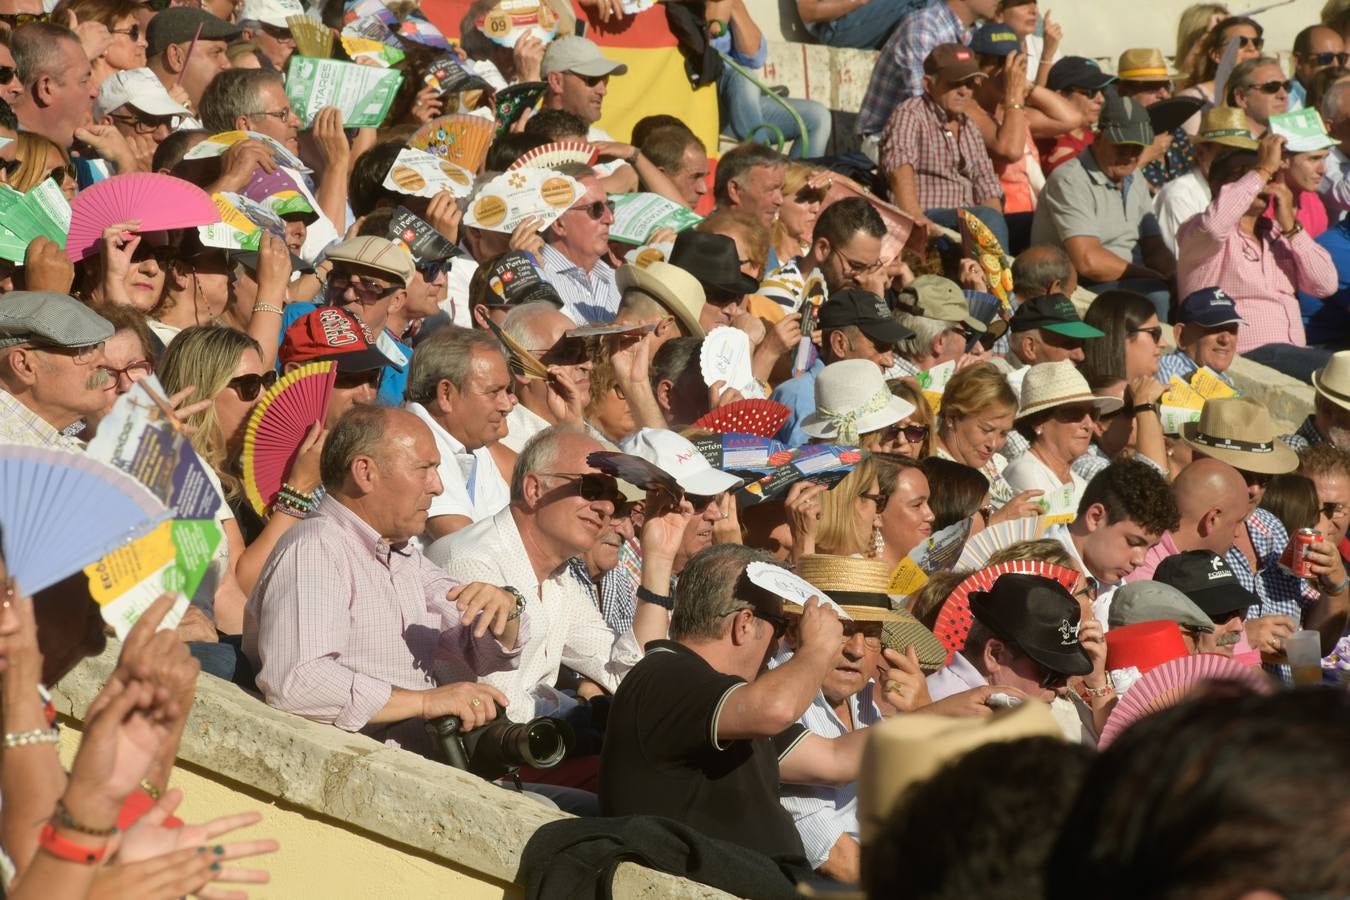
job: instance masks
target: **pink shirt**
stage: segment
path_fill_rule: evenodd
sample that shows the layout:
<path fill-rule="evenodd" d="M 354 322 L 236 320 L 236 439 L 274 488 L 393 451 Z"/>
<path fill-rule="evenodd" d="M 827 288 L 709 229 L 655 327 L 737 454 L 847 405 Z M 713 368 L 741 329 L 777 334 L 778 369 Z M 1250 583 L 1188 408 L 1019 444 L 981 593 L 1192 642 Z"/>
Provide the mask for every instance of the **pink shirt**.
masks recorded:
<path fill-rule="evenodd" d="M 458 608 L 446 599 L 446 592 L 459 584 L 410 545 L 392 546 L 353 512 L 329 494 L 313 516 L 295 525 L 282 537 L 269 558 L 246 608 L 244 651 L 258 668 L 257 684 L 270 706 L 349 731 L 364 730 L 373 716 L 389 701 L 394 687 L 422 691 L 437 686 L 432 664 L 447 668 L 451 681 L 476 680 L 479 675 L 514 667 L 519 651 L 505 651 L 489 632 L 477 640 L 460 622 Z M 373 736 L 406 745 L 418 743 L 419 722 L 388 735 L 382 727 Z M 527 611 L 521 621 L 519 644 L 527 639 Z"/>
<path fill-rule="evenodd" d="M 1295 193 L 1295 201 L 1298 208 L 1296 219 L 1304 228 L 1312 238 L 1317 238 L 1329 228 L 1329 218 L 1325 205 L 1317 192 L 1302 191 Z M 1269 206 L 1265 213 L 1265 217 L 1274 220 L 1274 206 Z"/>
<path fill-rule="evenodd" d="M 1338 290 L 1337 272 L 1329 254 L 1304 229 L 1287 239 L 1276 224 L 1258 226 L 1258 238 L 1249 237 L 1240 231 L 1241 220 L 1264 185 L 1260 173 L 1254 171 L 1225 186 L 1207 209 L 1184 223 L 1177 232 L 1179 296 L 1184 297 L 1199 289 L 1218 286 L 1231 296 L 1248 324 L 1238 331 L 1238 353 L 1246 353 L 1259 346 L 1275 343 L 1306 346 L 1305 332 L 1295 289 L 1321 298 Z"/>

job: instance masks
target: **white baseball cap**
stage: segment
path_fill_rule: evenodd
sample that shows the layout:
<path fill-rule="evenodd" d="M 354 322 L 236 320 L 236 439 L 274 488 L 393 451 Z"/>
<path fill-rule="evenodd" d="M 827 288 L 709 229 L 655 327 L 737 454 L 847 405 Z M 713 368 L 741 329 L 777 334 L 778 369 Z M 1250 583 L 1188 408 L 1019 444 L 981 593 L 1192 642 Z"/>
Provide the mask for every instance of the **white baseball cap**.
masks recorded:
<path fill-rule="evenodd" d="M 245 0 L 237 16 L 238 22 L 257 21 L 278 28 L 289 30 L 288 16 L 305 16 L 305 10 L 298 0 Z"/>
<path fill-rule="evenodd" d="M 92 109 L 92 118 L 96 122 L 123 105 L 129 105 L 146 114 L 156 116 L 189 116 L 189 111 L 173 99 L 153 72 L 148 67 L 118 71 L 103 81 Z"/>
<path fill-rule="evenodd" d="M 743 483 L 742 479 L 713 467 L 691 442 L 677 433 L 665 429 L 643 428 L 620 443 L 620 448 L 626 453 L 644 460 L 660 469 L 674 479 L 680 488 L 688 494 L 699 496 L 712 496 L 734 489 Z"/>

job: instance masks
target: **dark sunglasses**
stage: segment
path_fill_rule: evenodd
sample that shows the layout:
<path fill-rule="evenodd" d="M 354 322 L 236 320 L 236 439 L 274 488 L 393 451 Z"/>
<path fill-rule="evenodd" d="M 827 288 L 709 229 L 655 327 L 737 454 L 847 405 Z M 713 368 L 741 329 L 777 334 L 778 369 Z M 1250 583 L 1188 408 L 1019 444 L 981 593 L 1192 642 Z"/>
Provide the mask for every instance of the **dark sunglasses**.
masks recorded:
<path fill-rule="evenodd" d="M 592 203 L 570 207 L 568 211 L 585 211 L 591 219 L 597 221 L 601 220 L 607 212 L 613 214 L 616 204 L 612 201 L 601 201 L 597 200 Z"/>
<path fill-rule="evenodd" d="M 1085 417 L 1091 416 L 1093 412 L 1093 407 L 1084 405 L 1066 405 L 1054 408 L 1052 415 L 1056 421 L 1064 423 L 1074 423 L 1079 422 Z"/>
<path fill-rule="evenodd" d="M 575 493 L 588 502 L 608 501 L 616 506 L 623 501 L 623 496 L 619 490 L 615 479 L 611 476 L 594 473 L 564 473 L 542 472 L 537 474 L 568 480 L 575 485 Z"/>
<path fill-rule="evenodd" d="M 1149 328 L 1133 327 L 1128 329 L 1128 333 L 1132 335 L 1145 334 L 1149 335 L 1156 344 L 1162 341 L 1163 329 L 1160 325 Z"/>
<path fill-rule="evenodd" d="M 364 371 L 340 373 L 335 376 L 334 385 L 336 389 L 350 390 L 369 385 L 378 387 L 382 376 L 382 369 L 372 369 Z"/>
<path fill-rule="evenodd" d="M 1259 51 L 1264 47 L 1265 42 L 1262 36 L 1251 37 L 1240 35 L 1238 38 L 1240 47 L 1245 48 L 1250 46 Z"/>
<path fill-rule="evenodd" d="M 602 83 L 607 83 L 609 79 L 609 75 L 587 76 L 574 72 L 568 73 L 579 79 L 589 87 L 593 88 Z"/>
<path fill-rule="evenodd" d="M 8 84 L 13 81 L 17 74 L 16 68 L 11 66 L 0 66 L 0 84 Z"/>
<path fill-rule="evenodd" d="M 1104 96 L 1101 88 L 1087 89 L 1089 88 L 1071 86 L 1066 89 L 1067 93 L 1079 95 L 1091 99 Z"/>
<path fill-rule="evenodd" d="M 916 444 L 921 443 L 927 438 L 930 428 L 926 425 L 910 425 L 906 426 L 894 425 L 884 429 L 882 433 L 883 442 L 890 442 L 902 437 L 907 443 Z"/>
<path fill-rule="evenodd" d="M 263 390 L 272 388 L 278 377 L 274 369 L 260 374 L 251 374 L 239 376 L 231 379 L 226 386 L 234 391 L 242 401 L 254 401 Z"/>
<path fill-rule="evenodd" d="M 279 42 L 294 42 L 294 37 L 289 29 L 274 26 L 267 23 L 261 23 L 263 32 L 273 39 Z"/>
<path fill-rule="evenodd" d="M 77 174 L 74 165 L 70 164 L 65 164 L 53 168 L 49 173 L 48 177 L 58 182 L 58 184 L 63 183 L 66 178 L 73 180 L 77 180 Z"/>
<path fill-rule="evenodd" d="M 1290 80 L 1276 80 L 1257 84 L 1247 85 L 1245 89 L 1249 91 L 1254 90 L 1270 95 L 1273 95 L 1283 91 L 1287 93 L 1291 90 L 1293 82 Z"/>
<path fill-rule="evenodd" d="M 141 29 L 139 23 L 135 23 L 125 29 L 109 29 L 110 34 L 123 34 L 128 36 L 132 43 L 137 42 L 141 36 Z"/>
<path fill-rule="evenodd" d="M 7 179 L 13 176 L 16 171 L 22 166 L 22 160 L 15 159 L 13 160 L 0 160 L 0 171 L 2 171 Z"/>
<path fill-rule="evenodd" d="M 707 496 L 701 495 L 685 494 L 684 499 L 688 500 L 696 513 L 702 513 L 716 500 L 718 495 L 713 495 Z"/>
<path fill-rule="evenodd" d="M 885 510 L 888 500 L 888 495 L 884 493 L 875 493 L 866 492 L 859 494 L 860 498 L 867 499 L 873 501 L 876 505 L 877 512 L 880 513 Z"/>
<path fill-rule="evenodd" d="M 1319 66 L 1330 66 L 1332 65 L 1345 66 L 1350 59 L 1350 52 L 1322 52 L 1301 57 Z"/>

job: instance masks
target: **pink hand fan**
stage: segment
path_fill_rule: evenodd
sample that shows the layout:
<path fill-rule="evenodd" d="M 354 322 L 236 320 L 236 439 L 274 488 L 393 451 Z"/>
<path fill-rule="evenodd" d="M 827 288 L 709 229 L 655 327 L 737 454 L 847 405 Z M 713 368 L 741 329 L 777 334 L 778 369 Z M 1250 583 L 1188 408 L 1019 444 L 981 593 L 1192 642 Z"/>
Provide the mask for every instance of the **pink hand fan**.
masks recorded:
<path fill-rule="evenodd" d="M 1119 699 L 1109 715 L 1098 741 L 1098 749 L 1104 749 L 1132 724 L 1143 717 L 1177 705 L 1206 682 L 1229 682 L 1258 694 L 1267 695 L 1274 691 L 1271 681 L 1260 669 L 1244 665 L 1228 657 L 1215 654 L 1198 654 L 1180 657 L 1161 664 L 1146 673 Z"/>
<path fill-rule="evenodd" d="M 329 361 L 304 365 L 283 376 L 259 401 L 252 413 L 246 431 L 242 458 L 245 493 L 256 512 L 261 516 L 275 499 L 311 426 L 326 419 L 329 400 L 337 374 L 336 363 Z"/>
<path fill-rule="evenodd" d="M 78 193 L 71 205 L 71 220 L 66 247 L 67 256 L 73 261 L 80 261 L 100 249 L 104 230 L 111 225 L 131 219 L 140 219 L 139 233 L 194 227 L 221 221 L 219 213 L 210 196 L 200 188 L 182 179 L 155 173 L 130 173 L 105 179 Z"/>
<path fill-rule="evenodd" d="M 997 551 L 1021 542 L 1039 538 L 1045 527 L 1042 516 L 1025 516 L 991 525 L 972 537 L 968 540 L 955 568 L 963 570 L 974 570 L 983 568 L 990 557 Z"/>
<path fill-rule="evenodd" d="M 703 429 L 721 434 L 734 433 L 750 434 L 771 439 L 782 428 L 791 411 L 787 406 L 767 399 L 749 399 L 732 403 L 716 408 L 695 422 L 691 427 Z"/>
<path fill-rule="evenodd" d="M 508 170 L 523 168 L 552 168 L 560 164 L 574 162 L 592 166 L 598 157 L 598 152 L 594 146 L 587 142 L 571 141 L 563 141 L 542 145 L 523 154 L 509 166 Z"/>
<path fill-rule="evenodd" d="M 989 591 L 1001 575 L 1013 573 L 1035 575 L 1057 581 L 1070 592 L 1080 576 L 1071 569 L 1044 562 L 1028 560 L 1013 560 L 985 568 L 973 573 L 960 583 L 943 604 L 933 628 L 934 633 L 947 649 L 948 654 L 946 663 L 950 664 L 954 654 L 965 645 L 973 620 L 969 602 L 970 593 Z"/>

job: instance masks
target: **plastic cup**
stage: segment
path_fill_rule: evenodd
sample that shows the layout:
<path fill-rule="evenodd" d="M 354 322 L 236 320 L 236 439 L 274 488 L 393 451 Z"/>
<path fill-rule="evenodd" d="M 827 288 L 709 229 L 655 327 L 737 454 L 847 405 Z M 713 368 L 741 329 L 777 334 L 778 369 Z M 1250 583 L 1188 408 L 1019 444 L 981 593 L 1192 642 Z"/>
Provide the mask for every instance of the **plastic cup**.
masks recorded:
<path fill-rule="evenodd" d="M 1284 649 L 1296 685 L 1313 685 L 1322 683 L 1320 635 L 1317 631 L 1304 629 L 1297 632 L 1285 640 Z"/>

